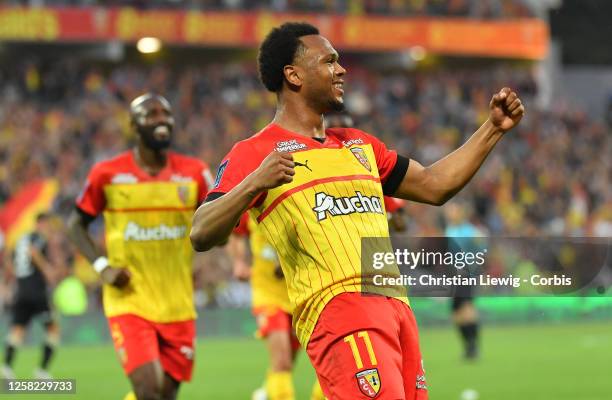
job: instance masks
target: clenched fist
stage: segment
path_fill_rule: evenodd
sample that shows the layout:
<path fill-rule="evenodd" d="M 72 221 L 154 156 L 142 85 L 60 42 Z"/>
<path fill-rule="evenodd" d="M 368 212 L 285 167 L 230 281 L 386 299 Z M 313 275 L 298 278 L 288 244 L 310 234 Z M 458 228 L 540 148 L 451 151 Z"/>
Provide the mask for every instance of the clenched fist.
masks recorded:
<path fill-rule="evenodd" d="M 260 166 L 256 169 L 252 175 L 252 182 L 258 191 L 262 191 L 280 186 L 284 184 L 292 181 L 295 174 L 293 157 L 291 153 L 272 151 L 262 162 Z"/>
<path fill-rule="evenodd" d="M 525 110 L 520 99 L 518 98 L 517 94 L 508 87 L 504 87 L 503 89 L 492 97 L 490 104 L 490 113 L 489 118 L 495 127 L 505 132 L 518 125 L 524 114 Z"/>

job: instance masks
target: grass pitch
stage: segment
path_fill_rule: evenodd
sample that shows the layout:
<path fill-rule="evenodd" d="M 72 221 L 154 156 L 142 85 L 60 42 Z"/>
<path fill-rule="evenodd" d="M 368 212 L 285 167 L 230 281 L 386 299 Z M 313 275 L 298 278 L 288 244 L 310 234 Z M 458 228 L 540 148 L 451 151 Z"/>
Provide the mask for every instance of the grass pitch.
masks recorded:
<path fill-rule="evenodd" d="M 426 376 L 432 400 L 503 400 L 508 399 L 549 400 L 600 400 L 612 398 L 612 381 L 610 377 L 610 364 L 612 360 L 612 323 L 590 323 L 555 324 L 524 326 L 485 326 L 482 335 L 482 356 L 477 362 L 467 363 L 462 361 L 458 335 L 450 328 L 421 329 L 421 345 L 425 362 Z M 249 400 L 253 390 L 261 385 L 266 370 L 267 356 L 263 343 L 253 339 L 210 339 L 198 341 L 196 366 L 192 383 L 183 385 L 179 394 L 179 399 Z M 66 346 L 59 349 L 51 371 L 57 378 L 73 378 L 77 380 L 77 395 L 1 395 L 2 398 L 71 399 L 122 399 L 129 389 L 128 382 L 121 370 L 112 346 L 108 344 L 101 346 Z M 296 367 L 295 380 L 298 400 L 308 400 L 314 373 L 303 353 Z M 40 356 L 40 349 L 33 347 L 23 349 L 18 353 L 15 368 L 19 378 L 29 378 Z"/>

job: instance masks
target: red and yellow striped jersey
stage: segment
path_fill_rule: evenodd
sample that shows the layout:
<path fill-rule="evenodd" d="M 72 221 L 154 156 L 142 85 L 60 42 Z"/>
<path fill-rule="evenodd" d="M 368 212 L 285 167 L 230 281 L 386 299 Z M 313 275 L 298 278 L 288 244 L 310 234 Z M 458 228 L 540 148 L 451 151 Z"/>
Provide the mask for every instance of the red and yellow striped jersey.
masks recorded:
<path fill-rule="evenodd" d="M 277 269 L 280 264 L 276 251 L 267 239 L 261 225 L 254 219 L 245 214 L 241 219 L 239 226 L 234 231 L 234 233 L 243 236 L 248 236 L 252 258 L 251 272 L 252 306 L 254 310 L 265 308 L 279 308 L 288 313 L 292 311 L 288 295 L 286 282 L 283 276 L 279 276 Z"/>
<path fill-rule="evenodd" d="M 150 176 L 137 166 L 132 150 L 122 154 L 113 159 L 96 164 L 90 171 L 85 188 L 77 200 L 77 207 L 83 212 L 93 217 L 103 213 L 104 217 L 107 253 L 111 266 L 128 268 L 131 273 L 131 280 L 127 288 L 119 289 L 106 284 L 103 289 L 103 299 L 105 312 L 108 317 L 124 314 L 134 314 L 154 322 L 171 322 L 192 319 L 196 316 L 193 300 L 192 261 L 192 250 L 188 237 L 194 210 L 205 197 L 212 184 L 212 178 L 208 166 L 200 160 L 175 153 L 169 152 L 166 166 L 157 176 Z"/>
<path fill-rule="evenodd" d="M 258 197 L 248 212 L 258 221 L 268 241 L 274 245 L 282 265 L 294 314 L 294 327 L 302 345 L 306 346 L 321 311 L 334 296 L 344 292 L 362 292 L 361 251 L 361 237 L 388 237 L 389 233 L 382 192 L 392 194 L 406 174 L 408 160 L 387 149 L 383 143 L 367 133 L 351 128 L 327 129 L 324 142 L 286 130 L 273 123 L 257 134 L 236 144 L 220 165 L 215 186 L 209 199 L 228 192 L 259 166 L 265 157 L 273 151 L 291 151 L 296 163 L 294 181 L 270 190 Z"/>

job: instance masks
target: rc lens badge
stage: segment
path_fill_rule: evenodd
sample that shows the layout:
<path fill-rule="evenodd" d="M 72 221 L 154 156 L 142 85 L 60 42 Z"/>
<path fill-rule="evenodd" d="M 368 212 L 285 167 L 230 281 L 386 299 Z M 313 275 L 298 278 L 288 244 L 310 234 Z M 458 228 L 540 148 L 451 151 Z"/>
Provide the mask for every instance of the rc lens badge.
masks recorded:
<path fill-rule="evenodd" d="M 350 148 L 350 150 L 357 160 L 370 172 L 371 172 L 371 166 L 368 159 L 366 154 L 363 148 L 357 147 L 352 147 L 354 148 Z"/>
<path fill-rule="evenodd" d="M 381 386 L 381 382 L 379 376 L 378 370 L 375 368 L 359 372 L 356 375 L 357 382 L 360 390 L 363 394 L 371 398 L 375 398 L 378 394 L 380 390 Z"/>

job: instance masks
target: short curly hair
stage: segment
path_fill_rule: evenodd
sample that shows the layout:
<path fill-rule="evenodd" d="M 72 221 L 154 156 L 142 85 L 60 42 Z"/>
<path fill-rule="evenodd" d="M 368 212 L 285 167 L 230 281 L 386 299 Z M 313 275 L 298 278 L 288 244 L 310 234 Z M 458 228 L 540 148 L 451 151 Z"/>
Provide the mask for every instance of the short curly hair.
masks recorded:
<path fill-rule="evenodd" d="M 303 45 L 300 39 L 302 36 L 319 34 L 319 30 L 314 26 L 310 24 L 302 22 L 289 22 L 273 29 L 266 37 L 259 48 L 258 63 L 260 80 L 269 91 L 277 93 L 282 89 L 284 78 L 283 70 L 285 66 L 293 63 L 296 55 Z"/>

